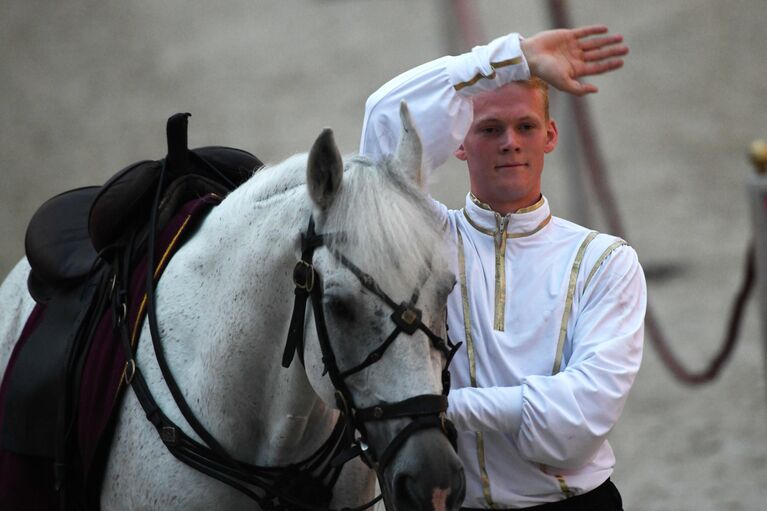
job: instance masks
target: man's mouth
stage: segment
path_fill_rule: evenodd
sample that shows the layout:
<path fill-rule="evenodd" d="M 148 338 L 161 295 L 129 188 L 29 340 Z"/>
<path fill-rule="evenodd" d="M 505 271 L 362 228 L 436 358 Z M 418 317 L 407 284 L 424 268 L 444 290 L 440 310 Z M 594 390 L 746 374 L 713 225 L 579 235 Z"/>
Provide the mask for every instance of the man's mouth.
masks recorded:
<path fill-rule="evenodd" d="M 511 168 L 509 169 L 527 167 L 527 163 L 521 162 L 515 163 L 511 162 L 513 163 L 508 163 L 500 164 L 495 166 L 496 169 L 502 169 Z"/>

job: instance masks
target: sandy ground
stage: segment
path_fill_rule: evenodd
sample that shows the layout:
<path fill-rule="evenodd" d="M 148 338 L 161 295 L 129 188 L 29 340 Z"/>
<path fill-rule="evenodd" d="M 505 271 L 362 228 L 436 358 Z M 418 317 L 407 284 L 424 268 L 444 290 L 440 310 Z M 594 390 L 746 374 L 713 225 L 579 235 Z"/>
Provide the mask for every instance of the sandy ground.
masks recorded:
<path fill-rule="evenodd" d="M 29 217 L 44 199 L 72 187 L 101 183 L 131 161 L 164 156 L 164 120 L 177 111 L 192 111 L 190 145 L 220 144 L 246 148 L 268 162 L 308 148 L 323 126 L 333 126 L 343 152 L 355 152 L 365 97 L 394 74 L 449 51 L 449 1 L 308 0 L 277 2 L 236 0 L 223 3 L 178 0 L 114 2 L 6 0 L 0 4 L 0 162 L 3 178 L 0 193 L 0 275 L 6 274 L 23 252 L 23 233 Z M 576 24 L 605 23 L 625 35 L 632 52 L 622 72 L 595 80 L 602 92 L 588 99 L 630 241 L 639 253 L 649 276 L 650 298 L 677 353 L 689 368 L 701 369 L 719 346 L 730 301 L 739 281 L 744 248 L 751 234 L 745 183 L 752 173 L 745 152 L 752 139 L 767 136 L 765 61 L 767 38 L 761 37 L 766 19 L 762 1 L 658 0 L 631 3 L 594 0 L 572 9 Z M 622 418 L 611 439 L 619 460 L 614 479 L 624 494 L 626 510 L 761 510 L 767 497 L 767 397 L 764 349 L 756 304 L 751 303 L 735 355 L 718 379 L 705 387 L 682 386 L 672 378 L 648 343 L 643 367 Z M 572 193 L 577 177 L 577 156 L 565 143 L 547 163 L 545 190 L 557 215 L 587 220 L 597 228 L 605 227 L 589 193 L 584 198 Z M 487 38 L 514 30 L 528 35 L 550 26 L 543 2 L 484 0 L 473 4 Z M 467 186 L 464 171 L 453 163 L 436 177 L 434 194 L 452 206 L 460 205 Z M 564 116 L 561 100 L 554 111 Z"/>

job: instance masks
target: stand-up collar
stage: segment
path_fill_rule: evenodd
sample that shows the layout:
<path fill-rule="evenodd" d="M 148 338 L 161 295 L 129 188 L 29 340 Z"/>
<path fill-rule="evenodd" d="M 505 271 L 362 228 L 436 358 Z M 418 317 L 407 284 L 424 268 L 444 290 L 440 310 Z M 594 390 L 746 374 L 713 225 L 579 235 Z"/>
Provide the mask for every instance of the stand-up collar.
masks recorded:
<path fill-rule="evenodd" d="M 516 238 L 529 236 L 537 232 L 547 225 L 551 219 L 551 214 L 548 202 L 542 195 L 539 201 L 530 206 L 505 215 L 493 211 L 490 206 L 477 199 L 472 193 L 468 193 L 463 213 L 465 217 L 472 227 L 488 235 L 496 237 L 505 232 L 507 238 Z"/>

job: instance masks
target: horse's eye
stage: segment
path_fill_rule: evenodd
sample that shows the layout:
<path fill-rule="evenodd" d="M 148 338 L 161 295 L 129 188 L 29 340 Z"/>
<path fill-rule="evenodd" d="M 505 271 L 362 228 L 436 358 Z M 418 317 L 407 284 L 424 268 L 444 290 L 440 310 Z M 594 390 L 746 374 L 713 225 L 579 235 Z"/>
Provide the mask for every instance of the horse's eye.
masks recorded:
<path fill-rule="evenodd" d="M 354 321 L 354 312 L 348 301 L 338 297 L 328 296 L 324 301 L 325 307 L 334 317 L 348 321 Z"/>

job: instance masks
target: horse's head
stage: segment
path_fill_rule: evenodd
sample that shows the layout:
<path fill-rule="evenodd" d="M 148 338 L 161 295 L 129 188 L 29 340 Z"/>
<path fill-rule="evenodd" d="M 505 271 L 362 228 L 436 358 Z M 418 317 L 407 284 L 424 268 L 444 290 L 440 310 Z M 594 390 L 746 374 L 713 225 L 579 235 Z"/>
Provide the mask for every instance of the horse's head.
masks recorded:
<path fill-rule="evenodd" d="M 307 325 L 305 365 L 311 383 L 320 396 L 352 417 L 361 435 L 367 461 L 376 468 L 387 505 L 401 511 L 412 509 L 457 509 L 464 497 L 463 469 L 448 439 L 449 424 L 444 419 L 443 372 L 450 352 L 445 329 L 446 300 L 456 280 L 447 263 L 452 246 L 436 216 L 431 202 L 423 191 L 425 179 L 421 170 L 421 144 L 404 103 L 401 110 L 404 131 L 396 156 L 379 164 L 358 156 L 343 163 L 330 130 L 323 131 L 308 156 L 307 185 L 314 207 L 318 245 L 312 259 L 319 291 L 313 294 L 313 323 Z"/>

